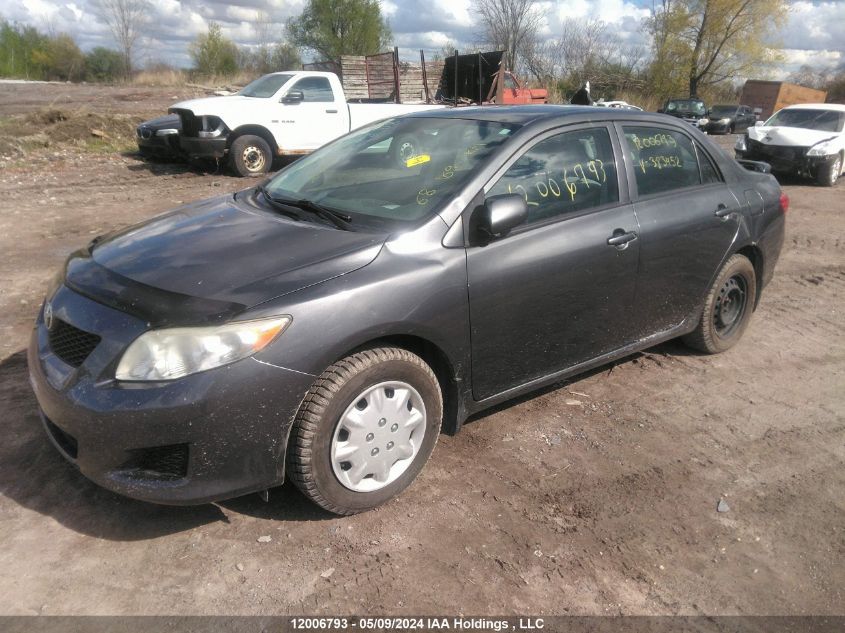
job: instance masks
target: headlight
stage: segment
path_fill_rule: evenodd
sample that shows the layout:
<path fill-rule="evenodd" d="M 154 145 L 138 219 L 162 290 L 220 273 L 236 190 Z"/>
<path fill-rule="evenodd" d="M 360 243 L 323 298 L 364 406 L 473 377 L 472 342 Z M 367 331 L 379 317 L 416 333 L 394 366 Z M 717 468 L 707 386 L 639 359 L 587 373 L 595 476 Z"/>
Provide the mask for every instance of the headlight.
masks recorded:
<path fill-rule="evenodd" d="M 826 139 L 812 146 L 807 153 L 808 156 L 825 156 L 835 154 L 836 150 L 833 146 L 833 139 Z"/>
<path fill-rule="evenodd" d="M 743 151 L 741 152 L 747 151 L 746 136 L 738 136 L 735 145 L 735 151 Z"/>
<path fill-rule="evenodd" d="M 202 129 L 198 132 L 198 136 L 202 138 L 214 138 L 221 135 L 225 129 L 225 125 L 219 117 L 213 116 L 203 116 L 201 119 Z"/>
<path fill-rule="evenodd" d="M 233 322 L 218 326 L 174 328 L 148 331 L 133 341 L 123 355 L 116 370 L 116 379 L 131 381 L 154 381 L 171 380 L 231 363 L 255 354 L 266 346 L 284 331 L 291 321 L 289 315 L 267 319 Z"/>
<path fill-rule="evenodd" d="M 731 121 L 731 119 L 729 118 L 722 118 L 720 121 L 722 124 L 729 125 Z"/>

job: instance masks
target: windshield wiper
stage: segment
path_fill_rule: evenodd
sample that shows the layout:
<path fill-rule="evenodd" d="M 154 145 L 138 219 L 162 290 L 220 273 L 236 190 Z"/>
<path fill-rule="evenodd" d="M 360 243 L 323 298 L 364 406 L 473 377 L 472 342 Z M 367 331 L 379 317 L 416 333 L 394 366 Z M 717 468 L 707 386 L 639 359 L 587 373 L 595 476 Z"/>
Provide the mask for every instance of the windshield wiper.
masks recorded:
<path fill-rule="evenodd" d="M 330 222 L 340 229 L 345 230 L 351 230 L 348 225 L 352 221 L 352 217 L 339 211 L 329 208 L 307 199 L 294 200 L 285 198 L 274 197 L 267 189 L 264 185 L 259 185 L 258 190 L 276 207 L 281 209 L 293 207 L 308 211 Z M 297 214 L 287 211 L 288 214 L 299 219 L 302 217 Z"/>
<path fill-rule="evenodd" d="M 256 188 L 273 207 L 287 216 L 298 221 L 302 221 L 302 216 L 294 211 L 290 210 L 290 204 L 285 201 L 274 198 L 269 192 L 264 185 L 258 185 Z"/>
<path fill-rule="evenodd" d="M 348 225 L 352 220 L 351 216 L 335 210 L 321 205 L 313 201 L 306 199 L 301 199 L 296 201 L 283 201 L 287 204 L 290 204 L 304 210 L 313 212 L 320 217 L 329 221 L 342 230 L 350 230 Z"/>

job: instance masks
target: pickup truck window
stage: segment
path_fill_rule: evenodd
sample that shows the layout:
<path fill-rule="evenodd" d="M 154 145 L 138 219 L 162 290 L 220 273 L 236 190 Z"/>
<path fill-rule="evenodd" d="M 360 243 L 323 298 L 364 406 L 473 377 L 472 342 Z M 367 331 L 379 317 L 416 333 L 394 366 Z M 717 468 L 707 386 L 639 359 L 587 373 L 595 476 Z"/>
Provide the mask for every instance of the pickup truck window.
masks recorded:
<path fill-rule="evenodd" d="M 411 117 L 388 119 L 359 129 L 289 166 L 267 184 L 266 189 L 273 198 L 295 200 L 306 199 L 351 216 L 350 228 L 371 226 L 401 228 L 431 215 L 443 201 L 451 199 L 475 170 L 490 158 L 497 148 L 509 138 L 518 125 L 465 119 Z"/>
<path fill-rule="evenodd" d="M 269 98 L 276 94 L 280 88 L 290 80 L 294 76 L 289 74 L 273 74 L 266 75 L 250 83 L 242 89 L 237 94 L 241 96 L 260 98 Z"/>
<path fill-rule="evenodd" d="M 291 90 L 297 90 L 302 91 L 304 97 L 303 102 L 331 102 L 335 101 L 334 95 L 329 80 L 325 77 L 306 77 L 298 81 L 292 86 Z"/>

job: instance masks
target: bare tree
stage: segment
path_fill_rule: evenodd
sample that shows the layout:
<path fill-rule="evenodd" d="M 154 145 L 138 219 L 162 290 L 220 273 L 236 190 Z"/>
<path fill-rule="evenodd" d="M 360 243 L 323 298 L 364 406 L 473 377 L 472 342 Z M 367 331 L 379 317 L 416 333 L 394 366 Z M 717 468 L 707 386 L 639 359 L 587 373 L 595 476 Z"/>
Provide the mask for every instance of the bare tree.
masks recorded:
<path fill-rule="evenodd" d="M 533 47 L 542 19 L 536 0 L 474 0 L 474 7 L 479 16 L 483 30 L 482 37 L 486 43 L 506 52 L 511 68 L 515 69 L 520 61 L 520 56 Z"/>
<path fill-rule="evenodd" d="M 127 76 L 131 75 L 133 51 L 147 21 L 150 6 L 147 0 L 95 0 L 94 5 L 99 16 L 108 26 L 123 56 L 125 71 Z"/>

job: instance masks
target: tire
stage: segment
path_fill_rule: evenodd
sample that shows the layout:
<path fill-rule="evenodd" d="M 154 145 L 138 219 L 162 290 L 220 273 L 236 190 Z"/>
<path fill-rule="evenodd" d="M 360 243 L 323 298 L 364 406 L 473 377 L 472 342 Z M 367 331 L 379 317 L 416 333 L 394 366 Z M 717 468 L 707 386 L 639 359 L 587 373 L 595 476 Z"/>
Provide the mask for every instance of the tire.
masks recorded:
<path fill-rule="evenodd" d="M 287 447 L 287 475 L 309 499 L 330 512 L 340 515 L 349 515 L 375 508 L 396 496 L 411 484 L 429 458 L 439 435 L 443 408 L 441 391 L 435 374 L 421 358 L 404 349 L 384 347 L 360 351 L 335 363 L 324 371 L 307 393 L 294 421 Z"/>
<path fill-rule="evenodd" d="M 701 319 L 695 330 L 683 338 L 684 342 L 691 347 L 709 354 L 721 353 L 733 347 L 742 336 L 750 320 L 756 300 L 756 274 L 752 263 L 743 255 L 735 254 L 725 263 L 705 298 Z"/>
<path fill-rule="evenodd" d="M 398 136 L 391 144 L 390 151 L 391 162 L 398 167 L 406 167 L 408 160 L 420 155 L 423 153 L 419 140 L 415 135 L 406 134 Z"/>
<path fill-rule="evenodd" d="M 843 157 L 841 151 L 832 162 L 828 165 L 820 167 L 816 176 L 816 180 L 819 185 L 829 187 L 835 185 L 842 171 Z"/>
<path fill-rule="evenodd" d="M 234 171 L 242 177 L 258 177 L 268 172 L 272 164 L 273 156 L 270 146 L 263 138 L 253 135 L 244 135 L 236 138 L 229 150 L 231 164 Z"/>

